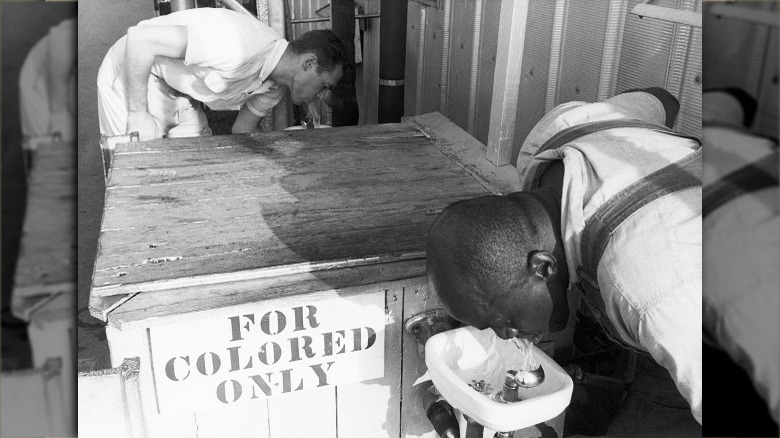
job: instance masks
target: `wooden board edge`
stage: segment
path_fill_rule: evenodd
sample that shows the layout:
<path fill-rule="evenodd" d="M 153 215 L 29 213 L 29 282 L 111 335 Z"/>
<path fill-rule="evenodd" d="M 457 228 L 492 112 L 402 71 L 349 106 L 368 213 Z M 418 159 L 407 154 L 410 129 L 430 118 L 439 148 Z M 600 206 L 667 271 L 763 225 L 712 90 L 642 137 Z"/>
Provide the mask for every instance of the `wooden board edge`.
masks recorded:
<path fill-rule="evenodd" d="M 116 295 L 157 292 L 190 287 L 205 286 L 238 281 L 247 281 L 312 272 L 318 272 L 334 270 L 345 268 L 421 259 L 425 258 L 425 252 L 414 252 L 410 253 L 379 255 L 375 256 L 317 262 L 308 262 L 233 272 L 185 277 L 176 279 L 126 284 L 119 284 L 103 286 L 92 286 L 91 297 L 108 297 Z"/>
<path fill-rule="evenodd" d="M 522 190 L 515 166 L 509 164 L 501 166 L 497 166 L 489 162 L 486 157 L 487 147 L 454 123 L 438 112 L 434 112 L 412 117 L 406 117 L 402 119 L 425 135 L 445 155 L 454 161 L 488 190 L 492 193 L 502 195 Z"/>
<path fill-rule="evenodd" d="M 109 313 L 117 308 L 135 296 L 137 294 L 125 294 L 121 295 L 116 295 L 105 297 L 99 297 L 91 296 L 89 302 L 89 311 L 92 316 L 104 322 L 109 322 Z"/>
<path fill-rule="evenodd" d="M 113 313 L 107 313 L 107 321 L 108 325 L 123 331 L 148 328 L 184 322 L 196 319 L 207 318 L 214 315 L 217 310 L 221 313 L 230 314 L 252 308 L 268 301 L 295 301 L 314 296 L 320 296 L 320 299 L 347 297 L 369 292 L 375 292 L 380 289 L 390 289 L 399 288 L 411 282 L 427 282 L 426 276 L 415 275 L 408 277 L 338 289 L 324 289 L 320 291 L 302 294 L 289 295 L 264 299 L 260 298 L 255 301 L 225 306 L 217 309 L 213 308 L 206 308 L 202 310 L 192 311 L 175 315 L 156 316 L 152 318 L 141 320 L 125 320 Z"/>

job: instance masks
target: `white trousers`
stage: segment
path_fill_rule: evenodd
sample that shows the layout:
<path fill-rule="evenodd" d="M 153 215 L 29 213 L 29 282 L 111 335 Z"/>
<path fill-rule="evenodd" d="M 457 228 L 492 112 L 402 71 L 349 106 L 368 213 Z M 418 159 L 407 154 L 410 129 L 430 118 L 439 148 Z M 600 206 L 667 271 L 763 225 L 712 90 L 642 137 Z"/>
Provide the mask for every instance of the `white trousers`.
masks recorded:
<path fill-rule="evenodd" d="M 149 76 L 147 99 L 149 110 L 156 122 L 158 131 L 167 137 L 190 137 L 210 135 L 211 131 L 201 103 L 173 89 L 162 80 L 154 75 Z M 99 121 L 101 134 L 108 136 L 122 135 L 127 133 L 127 124 L 128 112 L 126 92 L 124 82 L 124 40 L 120 40 L 109 51 L 100 67 L 97 80 Z"/>

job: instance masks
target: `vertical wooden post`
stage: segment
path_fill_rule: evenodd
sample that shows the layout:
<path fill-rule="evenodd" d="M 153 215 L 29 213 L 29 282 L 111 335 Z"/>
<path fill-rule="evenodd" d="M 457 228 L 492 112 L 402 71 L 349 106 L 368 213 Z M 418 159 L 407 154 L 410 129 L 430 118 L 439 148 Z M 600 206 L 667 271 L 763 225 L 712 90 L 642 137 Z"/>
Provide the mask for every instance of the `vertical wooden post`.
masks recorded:
<path fill-rule="evenodd" d="M 612 96 L 615 92 L 615 86 L 619 64 L 620 54 L 622 43 L 623 29 L 626 15 L 627 3 L 621 0 L 610 0 L 607 22 L 607 29 L 605 33 L 604 44 L 598 90 L 597 93 L 597 101 L 602 101 Z"/>
<path fill-rule="evenodd" d="M 497 50 L 493 92 L 491 108 L 491 119 L 488 136 L 487 159 L 494 164 L 499 166 L 510 164 L 513 144 L 520 82 L 528 16 L 529 0 L 506 0 L 502 2 L 499 27 L 499 38 Z"/>
<path fill-rule="evenodd" d="M 567 0 L 556 0 L 553 23 L 553 29 L 550 53 L 550 58 L 548 71 L 547 92 L 545 107 L 545 113 L 551 111 L 556 103 L 562 47 L 563 43 L 564 25 L 566 20 Z"/>
<path fill-rule="evenodd" d="M 286 32 L 286 21 L 290 19 L 285 14 L 285 8 L 283 3 L 287 0 L 267 0 L 268 20 L 268 25 L 281 34 L 285 38 L 289 40 L 292 39 L 292 35 Z M 288 93 L 273 109 L 273 130 L 282 130 L 290 125 L 292 110 L 291 101 Z"/>

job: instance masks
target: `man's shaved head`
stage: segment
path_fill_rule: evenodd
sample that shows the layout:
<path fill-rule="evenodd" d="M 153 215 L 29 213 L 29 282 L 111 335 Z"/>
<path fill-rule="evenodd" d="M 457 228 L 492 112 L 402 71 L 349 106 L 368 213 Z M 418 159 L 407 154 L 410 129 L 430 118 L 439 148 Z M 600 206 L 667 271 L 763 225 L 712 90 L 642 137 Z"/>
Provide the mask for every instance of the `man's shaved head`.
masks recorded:
<path fill-rule="evenodd" d="M 513 302 L 536 303 L 540 300 L 551 300 L 547 288 L 540 288 L 537 283 L 545 283 L 535 276 L 535 269 L 531 262 L 535 253 L 545 251 L 551 253 L 556 242 L 549 225 L 549 218 L 541 205 L 534 196 L 528 193 L 518 193 L 511 196 L 487 196 L 455 203 L 447 207 L 434 222 L 429 233 L 427 245 L 427 268 L 429 283 L 453 316 L 475 326 L 490 326 L 495 328 L 492 318 L 511 319 L 506 303 Z"/>

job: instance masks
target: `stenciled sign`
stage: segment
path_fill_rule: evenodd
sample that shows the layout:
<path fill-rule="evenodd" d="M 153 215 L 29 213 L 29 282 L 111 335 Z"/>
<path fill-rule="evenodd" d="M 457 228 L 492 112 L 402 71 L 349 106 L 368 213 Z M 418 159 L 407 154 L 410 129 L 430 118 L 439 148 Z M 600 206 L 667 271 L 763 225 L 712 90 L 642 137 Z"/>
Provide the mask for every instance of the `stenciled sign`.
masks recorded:
<path fill-rule="evenodd" d="M 251 401 L 283 394 L 380 378 L 384 376 L 384 359 L 385 293 L 379 292 L 324 300 L 301 299 L 263 302 L 248 310 L 242 310 L 220 316 L 171 325 L 150 328 L 150 339 L 155 386 L 161 414 L 188 412 Z"/>

